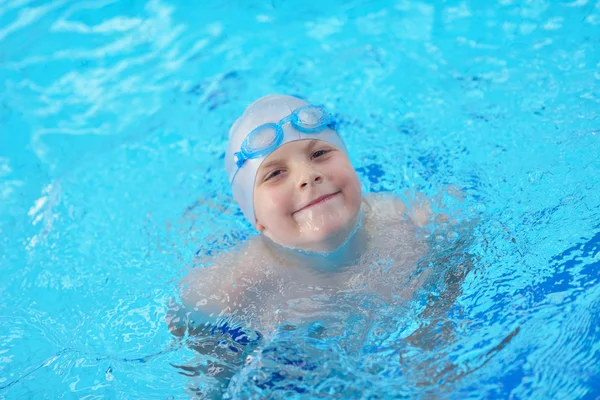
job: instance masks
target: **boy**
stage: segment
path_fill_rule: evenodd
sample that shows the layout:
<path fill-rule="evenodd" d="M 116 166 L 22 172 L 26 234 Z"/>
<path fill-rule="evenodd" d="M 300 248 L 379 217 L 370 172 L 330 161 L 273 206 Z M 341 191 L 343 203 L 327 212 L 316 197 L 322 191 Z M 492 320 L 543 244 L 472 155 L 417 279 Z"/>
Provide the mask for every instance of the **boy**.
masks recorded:
<path fill-rule="evenodd" d="M 182 280 L 181 297 L 188 310 L 188 318 L 195 321 L 195 325 L 215 323 L 219 320 L 235 321 L 252 330 L 266 332 L 283 324 L 300 324 L 314 320 L 314 316 L 329 307 L 335 308 L 333 299 L 341 293 L 366 291 L 376 293 L 388 301 L 407 300 L 415 289 L 407 284 L 417 262 L 427 249 L 426 245 L 415 236 L 415 228 L 426 225 L 430 214 L 427 206 L 410 212 L 400 201 L 390 197 L 362 196 L 359 179 L 348 158 L 346 147 L 334 127 L 332 117 L 322 107 L 310 105 L 295 96 L 269 95 L 251 104 L 231 128 L 225 161 L 234 196 L 245 216 L 261 234 L 250 239 L 239 251 L 224 254 L 207 267 L 195 269 Z"/>

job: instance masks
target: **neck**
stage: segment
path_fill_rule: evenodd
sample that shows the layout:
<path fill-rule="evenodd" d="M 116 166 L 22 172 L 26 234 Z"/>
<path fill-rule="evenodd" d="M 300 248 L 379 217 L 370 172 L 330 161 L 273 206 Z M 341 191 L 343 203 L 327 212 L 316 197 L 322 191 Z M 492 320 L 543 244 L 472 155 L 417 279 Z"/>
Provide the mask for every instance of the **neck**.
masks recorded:
<path fill-rule="evenodd" d="M 339 268 L 356 264 L 359 260 L 366 247 L 367 237 L 363 222 L 363 212 L 361 210 L 357 218 L 354 229 L 348 234 L 342 244 L 330 251 L 313 251 L 287 247 L 280 245 L 265 237 L 266 242 L 276 256 L 297 265 L 307 265 L 312 268 L 324 272 L 332 272 Z"/>

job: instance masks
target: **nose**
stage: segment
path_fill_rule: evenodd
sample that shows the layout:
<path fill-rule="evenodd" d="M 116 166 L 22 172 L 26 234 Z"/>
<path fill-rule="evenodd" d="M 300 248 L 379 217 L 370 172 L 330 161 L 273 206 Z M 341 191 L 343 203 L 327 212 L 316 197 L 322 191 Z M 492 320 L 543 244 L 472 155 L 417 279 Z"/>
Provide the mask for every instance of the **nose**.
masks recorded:
<path fill-rule="evenodd" d="M 299 185 L 300 189 L 304 189 L 308 187 L 313 185 L 322 183 L 323 179 L 323 176 L 317 171 L 313 169 L 312 169 L 303 175 L 300 181 Z"/>

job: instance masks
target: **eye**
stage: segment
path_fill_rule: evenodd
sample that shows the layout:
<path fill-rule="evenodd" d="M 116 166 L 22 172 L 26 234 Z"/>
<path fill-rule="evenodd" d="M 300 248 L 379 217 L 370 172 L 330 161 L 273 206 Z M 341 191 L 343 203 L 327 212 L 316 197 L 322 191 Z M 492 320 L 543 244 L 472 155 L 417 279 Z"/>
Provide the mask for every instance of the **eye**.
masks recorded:
<path fill-rule="evenodd" d="M 330 152 L 332 150 L 326 149 L 321 149 L 323 150 L 318 150 L 316 151 L 312 154 L 311 158 L 314 159 L 321 157 Z"/>
<path fill-rule="evenodd" d="M 271 179 L 281 175 L 283 172 L 283 170 L 279 169 L 272 171 L 265 176 L 264 181 L 267 181 Z"/>

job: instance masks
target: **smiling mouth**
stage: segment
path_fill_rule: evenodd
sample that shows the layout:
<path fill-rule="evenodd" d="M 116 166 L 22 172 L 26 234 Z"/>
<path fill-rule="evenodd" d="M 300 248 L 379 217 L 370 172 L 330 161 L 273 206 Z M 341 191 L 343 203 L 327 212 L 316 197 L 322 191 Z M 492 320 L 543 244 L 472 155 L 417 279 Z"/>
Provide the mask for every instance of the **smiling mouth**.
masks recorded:
<path fill-rule="evenodd" d="M 327 201 L 339 194 L 342 191 L 337 192 L 322 196 L 312 201 L 306 205 L 294 212 L 294 214 L 301 211 L 322 203 Z"/>

